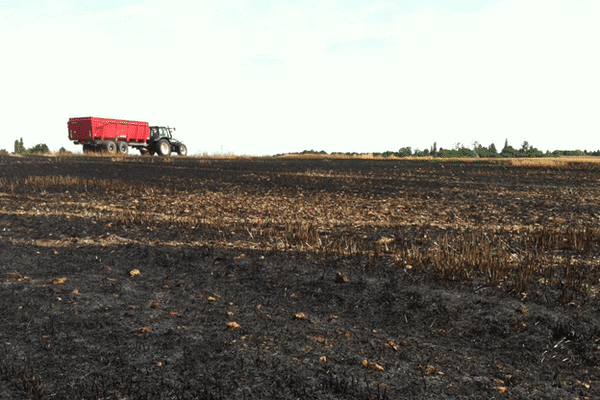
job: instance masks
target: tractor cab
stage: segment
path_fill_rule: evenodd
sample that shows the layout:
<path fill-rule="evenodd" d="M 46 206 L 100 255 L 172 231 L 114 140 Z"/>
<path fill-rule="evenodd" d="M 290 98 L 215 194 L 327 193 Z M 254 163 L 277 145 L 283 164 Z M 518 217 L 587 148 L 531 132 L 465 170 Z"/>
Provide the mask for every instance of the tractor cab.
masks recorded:
<path fill-rule="evenodd" d="M 175 130 L 175 128 L 165 127 L 152 126 L 151 128 L 150 126 L 150 135 L 152 140 L 154 141 L 158 141 L 163 138 L 170 139 L 172 139 L 172 134 L 171 132 Z"/>
<path fill-rule="evenodd" d="M 172 131 L 175 131 L 175 128 L 166 127 L 152 126 L 150 129 L 150 140 L 149 147 L 147 150 L 151 155 L 156 153 L 162 156 L 169 156 L 171 152 L 175 152 L 181 156 L 187 156 L 187 147 L 181 142 L 172 137 Z M 144 154 L 143 150 L 141 154 Z"/>

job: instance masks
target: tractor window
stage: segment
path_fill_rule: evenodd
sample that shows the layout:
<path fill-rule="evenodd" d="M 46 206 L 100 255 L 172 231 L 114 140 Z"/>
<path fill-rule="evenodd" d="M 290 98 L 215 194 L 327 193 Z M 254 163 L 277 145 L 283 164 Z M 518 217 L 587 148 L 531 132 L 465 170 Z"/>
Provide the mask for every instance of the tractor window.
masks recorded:
<path fill-rule="evenodd" d="M 151 127 L 150 131 L 151 135 L 151 136 L 154 140 L 158 140 L 160 138 L 170 138 L 172 137 L 170 131 L 170 129 L 166 127 Z"/>
<path fill-rule="evenodd" d="M 159 136 L 164 137 L 171 138 L 170 131 L 169 129 L 165 127 L 161 127 L 160 129 L 161 131 L 161 135 Z"/>

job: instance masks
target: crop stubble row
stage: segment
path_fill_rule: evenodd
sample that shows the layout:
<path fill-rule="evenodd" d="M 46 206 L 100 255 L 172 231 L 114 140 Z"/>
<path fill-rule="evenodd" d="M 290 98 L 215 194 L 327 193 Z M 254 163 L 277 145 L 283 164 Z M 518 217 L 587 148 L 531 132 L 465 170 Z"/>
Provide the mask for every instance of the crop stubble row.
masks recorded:
<path fill-rule="evenodd" d="M 595 297 L 600 277 L 597 254 L 598 230 L 596 169 L 524 169 L 484 164 L 466 163 L 346 161 L 242 161 L 243 170 L 234 161 L 198 162 L 187 160 L 169 171 L 154 170 L 154 174 L 145 178 L 140 170 L 145 164 L 117 163 L 117 177 L 107 179 L 94 163 L 81 163 L 79 170 L 62 169 L 62 162 L 54 162 L 55 174 L 32 174 L 3 177 L 1 202 L 6 226 L 11 232 L 20 231 L 23 238 L 53 247 L 79 240 L 84 243 L 106 244 L 115 238 L 134 243 L 166 243 L 257 250 L 267 252 L 299 252 L 310 257 L 363 257 L 369 259 L 385 259 L 398 268 L 429 271 L 449 280 L 479 280 L 482 284 L 504 286 L 507 290 L 522 291 L 531 283 L 568 288 L 564 301 L 573 300 L 571 290 Z M 46 220 L 44 227 L 12 225 L 12 215 L 38 216 Z"/>

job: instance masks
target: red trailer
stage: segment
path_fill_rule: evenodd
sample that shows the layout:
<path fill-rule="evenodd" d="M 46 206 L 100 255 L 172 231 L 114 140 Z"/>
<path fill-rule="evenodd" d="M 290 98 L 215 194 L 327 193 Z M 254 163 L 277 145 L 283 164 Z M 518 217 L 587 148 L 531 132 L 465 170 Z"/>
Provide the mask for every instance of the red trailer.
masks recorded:
<path fill-rule="evenodd" d="M 176 128 L 160 127 L 156 126 L 150 127 L 147 122 L 88 117 L 70 118 L 68 122 L 69 139 L 78 144 L 82 144 L 84 153 L 96 151 L 106 152 L 110 154 L 127 154 L 129 147 L 137 148 L 141 154 L 156 154 L 167 156 L 173 151 L 181 155 L 187 155 L 187 147 L 179 141 L 173 138 L 171 133 Z"/>

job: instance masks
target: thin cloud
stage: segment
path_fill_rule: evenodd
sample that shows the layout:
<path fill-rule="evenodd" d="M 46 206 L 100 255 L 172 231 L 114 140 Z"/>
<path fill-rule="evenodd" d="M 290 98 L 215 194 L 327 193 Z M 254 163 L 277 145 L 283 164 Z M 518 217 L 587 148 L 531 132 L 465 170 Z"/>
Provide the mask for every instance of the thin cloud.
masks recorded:
<path fill-rule="evenodd" d="M 252 59 L 251 61 L 258 64 L 271 65 L 277 64 L 281 63 L 281 61 L 277 59 L 271 58 L 254 58 L 256 59 Z"/>
<path fill-rule="evenodd" d="M 348 50 L 353 49 L 359 49 L 370 50 L 383 49 L 393 44 L 393 42 L 386 38 L 371 38 L 357 41 L 342 43 L 336 43 L 331 45 L 327 47 L 327 52 L 331 52 Z"/>

